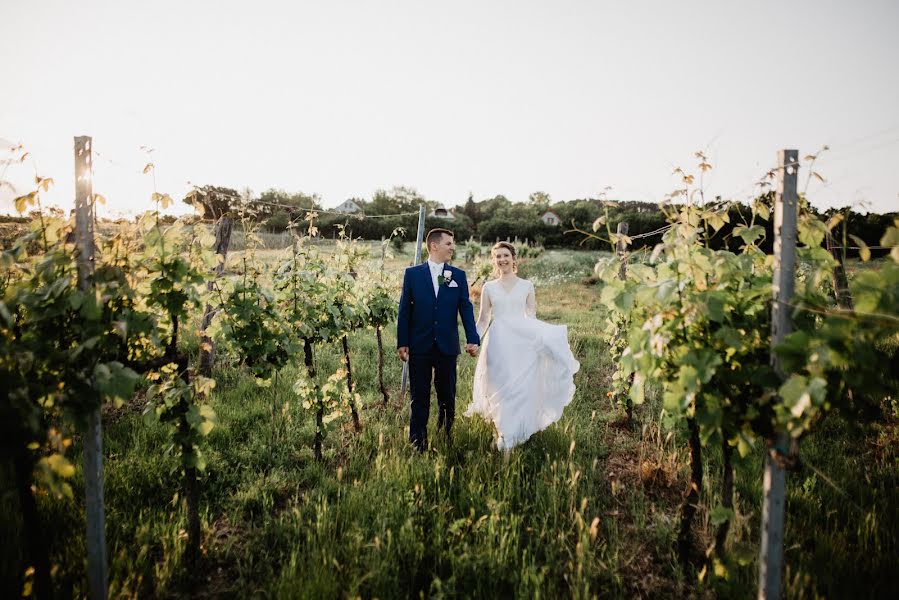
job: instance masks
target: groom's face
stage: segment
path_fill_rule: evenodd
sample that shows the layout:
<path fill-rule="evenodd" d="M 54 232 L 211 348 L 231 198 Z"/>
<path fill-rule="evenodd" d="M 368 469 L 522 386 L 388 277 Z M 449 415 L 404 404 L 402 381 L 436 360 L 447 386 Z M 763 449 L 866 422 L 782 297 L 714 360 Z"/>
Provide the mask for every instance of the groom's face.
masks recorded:
<path fill-rule="evenodd" d="M 436 263 L 445 263 L 452 260 L 455 248 L 454 237 L 443 233 L 437 241 L 431 243 L 428 250 L 430 259 Z"/>

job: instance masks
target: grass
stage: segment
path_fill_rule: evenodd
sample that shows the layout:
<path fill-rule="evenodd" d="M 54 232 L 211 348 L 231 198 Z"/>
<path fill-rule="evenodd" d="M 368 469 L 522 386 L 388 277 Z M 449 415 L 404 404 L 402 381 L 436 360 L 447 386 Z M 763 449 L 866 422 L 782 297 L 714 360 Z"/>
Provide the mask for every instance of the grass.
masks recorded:
<path fill-rule="evenodd" d="M 684 433 L 663 429 L 657 400 L 635 408 L 636 428 L 622 428 L 620 411 L 609 403 L 605 393 L 612 368 L 599 333 L 607 326 L 595 285 L 585 285 L 596 255 L 552 250 L 522 266 L 522 274 L 537 281 L 538 317 L 567 325 L 573 349 L 582 366 L 576 378 L 577 394 L 560 421 L 505 457 L 494 449 L 490 427 L 478 419 L 457 418 L 452 439 L 431 435 L 433 449 L 421 457 L 407 446 L 408 406 L 399 400 L 400 362 L 390 353 L 386 365 L 392 400 L 382 407 L 376 385 L 376 341 L 371 330 L 351 335 L 354 373 L 362 398 L 363 433 L 355 435 L 345 414 L 325 441 L 323 463 L 312 460 L 313 419 L 291 392 L 296 367 L 285 368 L 271 388 L 260 388 L 235 366 L 221 364 L 212 402 L 220 420 L 207 441 L 208 468 L 202 479 L 202 557 L 198 568 L 188 573 L 182 559 L 186 525 L 175 457 L 167 454 L 168 436 L 162 426 L 142 423 L 140 396 L 121 409 L 104 412 L 107 526 L 111 597 L 448 597 L 590 598 L 595 597 L 754 597 L 761 495 L 761 450 L 737 467 L 737 512 L 724 571 L 699 583 L 695 573 L 684 577 L 673 554 L 677 507 L 686 484 L 687 456 Z M 899 533 L 899 458 L 895 410 L 868 431 L 855 428 L 839 415 L 832 415 L 803 444 L 804 467 L 788 476 L 786 597 L 887 597 L 899 581 L 895 566 Z M 40 497 L 41 516 L 49 532 L 58 596 L 67 597 L 85 594 L 81 466 L 74 477 L 74 501 Z M 3 597 L 16 595 L 24 566 L 16 503 L 4 478 L 1 514 Z M 706 449 L 706 483 L 696 526 L 696 545 L 702 549 L 712 540 L 711 510 L 717 504 L 718 452 Z M 474 360 L 463 355 L 459 360 L 458 415 L 470 399 Z M 334 371 L 341 362 L 337 346 L 318 352 L 320 372 Z M 412 255 L 391 258 L 389 269 L 397 274 Z M 392 349 L 393 331 L 386 331 L 385 344 Z"/>

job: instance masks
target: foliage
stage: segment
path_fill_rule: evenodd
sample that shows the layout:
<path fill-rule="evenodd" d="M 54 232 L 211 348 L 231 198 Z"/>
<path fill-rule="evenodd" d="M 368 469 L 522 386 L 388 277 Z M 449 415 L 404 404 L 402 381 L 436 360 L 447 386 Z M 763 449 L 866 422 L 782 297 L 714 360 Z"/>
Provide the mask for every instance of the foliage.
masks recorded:
<path fill-rule="evenodd" d="M 209 435 L 217 421 L 215 413 L 210 405 L 201 403 L 201 400 L 209 395 L 215 385 L 215 380 L 200 376 L 191 377 L 189 384 L 178 372 L 177 364 L 169 363 L 156 372 L 149 374 L 148 379 L 153 382 L 147 390 L 148 402 L 143 411 L 145 422 L 150 423 L 156 420 L 169 424 L 172 431 L 172 445 L 170 449 L 178 452 L 182 466 L 186 468 L 195 468 L 200 471 L 206 470 L 206 462 L 199 445 L 203 438 Z"/>
<path fill-rule="evenodd" d="M 765 228 L 756 221 L 770 218 L 769 195 L 755 203 L 750 221 L 733 227 L 733 235 L 743 241 L 739 252 L 710 249 L 709 239 L 728 222 L 727 205 L 688 203 L 670 208 L 670 227 L 647 262 L 628 265 L 626 280 L 619 280 L 617 258 L 600 261 L 595 268 L 604 281 L 601 298 L 617 325 L 611 348 L 619 369 L 613 378 L 613 395 L 627 394 L 636 403 L 643 403 L 650 381 L 661 388 L 662 404 L 670 427 L 684 419 L 697 428 L 701 443 L 735 447 L 741 456 L 748 455 L 759 438 L 771 439 L 775 431 L 786 431 L 795 439 L 805 434 L 826 410 L 837 407 L 856 410 L 863 397 L 873 406 L 895 391 L 896 379 L 883 373 L 896 373 L 895 352 L 884 352 L 885 344 L 899 336 L 899 267 L 893 259 L 877 273 L 859 273 L 851 287 L 857 298 L 855 310 L 836 308 L 834 299 L 825 293 L 837 262 L 821 245 L 828 227 L 802 201 L 798 228 L 800 273 L 796 297 L 790 300 L 795 330 L 776 350 L 784 360 L 785 379 L 780 379 L 768 362 L 771 344 L 770 301 L 772 297 L 771 259 L 758 248 L 765 238 Z M 680 171 L 686 188 L 677 192 L 690 198 L 693 177 Z M 899 236 L 893 227 L 882 238 L 885 246 Z"/>
<path fill-rule="evenodd" d="M 35 518 L 32 480 L 55 494 L 72 495 L 65 480 L 76 472 L 62 454 L 70 444 L 69 427 L 85 428 L 88 418 L 105 401 L 114 400 L 118 405 L 131 396 L 142 372 L 152 379 L 160 378 L 159 369 L 170 380 L 187 382 L 186 356 L 178 350 L 178 334 L 190 311 L 200 303 L 200 288 L 214 259 L 206 249 L 208 234 L 179 220 L 167 228 L 157 212 L 147 214 L 133 227 L 121 227 L 112 237 L 93 237 L 83 245 L 93 246 L 87 271 L 75 261 L 81 246 L 75 247 L 74 222 L 47 218 L 40 209 L 40 193 L 51 180 L 39 178 L 35 192 L 20 200 L 23 208 L 36 201 L 40 211 L 30 233 L 16 240 L 3 257 L 3 299 L 0 305 L 0 368 L 7 399 L 0 408 L 4 421 L 3 456 L 14 461 L 23 516 L 29 536 L 41 536 Z M 214 415 L 210 408 L 197 407 L 195 393 L 184 393 L 168 382 L 164 393 L 157 394 L 156 413 L 174 426 L 174 438 L 182 456 L 188 488 L 189 550 L 200 547 L 195 469 L 201 468 L 198 445 Z M 30 559 L 39 565 L 40 578 L 49 578 L 50 567 L 42 557 L 40 541 L 30 550 Z M 153 192 L 151 199 L 162 209 L 172 202 L 169 195 Z M 197 381 L 194 390 L 210 391 L 211 381 Z M 144 172 L 154 171 L 150 162 Z"/>
<path fill-rule="evenodd" d="M 298 371 L 298 377 L 293 387 L 294 391 L 300 399 L 304 409 L 321 413 L 323 417 L 321 424 L 316 426 L 316 431 L 322 440 L 327 436 L 327 432 L 333 428 L 333 424 L 343 413 L 343 407 L 349 406 L 353 402 L 357 403 L 361 402 L 361 398 L 357 392 L 352 398 L 344 383 L 347 375 L 346 371 L 341 368 L 328 377 L 324 384 L 319 385 L 309 377 L 308 373 L 303 370 Z"/>
<path fill-rule="evenodd" d="M 271 378 L 284 366 L 290 362 L 298 348 L 291 333 L 289 325 L 280 311 L 274 291 L 264 286 L 262 282 L 265 265 L 257 260 L 252 248 L 239 259 L 240 271 L 233 280 L 222 283 L 219 292 L 222 310 L 217 314 L 207 332 L 209 336 L 222 341 L 254 375 L 259 384 L 268 385 Z M 251 241 L 255 238 L 248 220 L 244 218 L 245 238 Z"/>
<path fill-rule="evenodd" d="M 134 309 L 135 291 L 129 287 L 125 274 L 127 266 L 114 254 L 100 252 L 92 281 L 93 289 L 86 291 L 79 289 L 74 246 L 67 242 L 73 223 L 54 220 L 43 224 L 34 224 L 32 232 L 18 240 L 0 259 L 4 270 L 3 297 L 0 301 L 0 367 L 3 397 L 3 454 L 9 456 L 27 448 L 37 457 L 45 443 L 55 450 L 41 461 L 49 467 L 39 479 L 56 492 L 67 491 L 67 485 L 51 475 L 67 476 L 72 470 L 61 452 L 69 443 L 53 444 L 53 422 L 62 417 L 81 427 L 87 415 L 106 399 L 120 402 L 131 395 L 138 375 L 127 366 L 131 338 L 146 332 L 146 318 Z M 39 238 L 46 248 L 42 253 L 29 255 L 26 248 Z M 120 248 L 115 239 L 107 248 Z"/>
<path fill-rule="evenodd" d="M 484 253 L 484 249 L 480 242 L 477 241 L 472 238 L 470 238 L 461 245 L 461 254 L 465 263 L 470 265 Z"/>
<path fill-rule="evenodd" d="M 261 383 L 268 381 L 278 370 L 289 362 L 295 351 L 295 347 L 288 332 L 288 327 L 277 310 L 272 292 L 260 285 L 257 273 L 248 278 L 234 282 L 222 300 L 223 310 L 216 317 L 208 331 L 210 336 L 223 341 Z"/>
<path fill-rule="evenodd" d="M 805 237 L 811 246 L 803 249 L 800 256 L 811 266 L 794 302 L 796 329 L 776 349 L 789 376 L 778 391 L 784 403 L 777 407 L 779 419 L 794 437 L 804 434 L 818 418 L 820 412 L 832 407 L 843 407 L 853 418 L 868 417 L 884 396 L 892 395 L 899 386 L 899 353 L 894 349 L 899 337 L 899 219 L 883 235 L 880 245 L 892 248 L 892 254 L 876 270 L 861 270 L 850 282 L 854 309 L 844 309 L 836 306 L 821 290 L 832 274 L 833 259 L 819 247 L 818 232 L 807 232 Z"/>
<path fill-rule="evenodd" d="M 515 241 L 514 245 L 516 252 L 516 257 L 520 260 L 526 260 L 531 258 L 535 258 L 541 255 L 546 250 L 541 244 L 531 244 L 524 242 Z"/>
<path fill-rule="evenodd" d="M 770 433 L 770 397 L 764 394 L 775 382 L 768 363 L 770 323 L 766 304 L 771 294 L 771 275 L 764 256 L 751 244 L 742 254 L 711 250 L 702 246 L 702 228 L 697 225 L 703 211 L 700 207 L 686 206 L 677 211 L 675 224 L 654 253 L 655 263 L 629 265 L 625 282 L 618 279 L 618 260 L 610 257 L 597 267 L 606 284 L 600 297 L 622 326 L 626 345 L 619 356 L 621 369 L 613 378 L 615 395 L 628 395 L 637 404 L 644 402 L 646 382 L 661 384 L 664 408 L 671 417 L 695 417 L 699 423 L 703 443 L 725 441 L 738 447 L 742 456 L 749 452 L 758 432 Z"/>
<path fill-rule="evenodd" d="M 366 294 L 364 302 L 368 310 L 368 317 L 367 324 L 372 327 L 377 328 L 382 328 L 391 324 L 395 319 L 397 314 L 398 308 L 393 285 L 381 280 L 368 281 L 365 285 Z"/>

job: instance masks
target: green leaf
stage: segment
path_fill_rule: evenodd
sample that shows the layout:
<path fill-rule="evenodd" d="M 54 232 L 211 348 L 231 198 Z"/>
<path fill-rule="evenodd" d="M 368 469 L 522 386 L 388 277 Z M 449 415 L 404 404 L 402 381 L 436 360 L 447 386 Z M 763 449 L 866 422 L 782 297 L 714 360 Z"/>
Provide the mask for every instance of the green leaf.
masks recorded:
<path fill-rule="evenodd" d="M 14 205 L 17 212 L 21 213 L 25 212 L 26 208 L 34 204 L 36 196 L 36 192 L 31 192 L 31 193 L 18 197 L 14 199 Z"/>
<path fill-rule="evenodd" d="M 167 209 L 174 201 L 168 194 L 164 194 L 153 192 L 151 197 L 151 201 L 159 204 L 160 208 L 163 210 Z M 148 167 L 152 167 L 152 165 L 148 165 Z M 145 174 L 147 171 L 145 168 Z"/>
<path fill-rule="evenodd" d="M 797 418 L 803 417 L 808 412 L 824 403 L 826 392 L 826 381 L 817 377 L 810 379 L 794 373 L 779 389 L 780 396 L 792 415 Z"/>
<path fill-rule="evenodd" d="M 82 318 L 89 321 L 98 321 L 102 315 L 102 309 L 98 301 L 97 295 L 94 293 L 83 293 L 83 298 L 81 302 L 80 311 Z"/>
<path fill-rule="evenodd" d="M 127 400 L 132 395 L 140 376 L 133 370 L 116 361 L 105 363 L 100 363 L 95 366 L 94 373 L 97 389 L 106 399 Z"/>
<path fill-rule="evenodd" d="M 849 236 L 859 247 L 859 254 L 863 262 L 869 261 L 871 257 L 871 252 L 867 244 L 859 237 L 850 233 Z"/>
<path fill-rule="evenodd" d="M 722 358 L 710 349 L 700 349 L 698 350 L 692 350 L 684 357 L 682 367 L 681 365 L 682 376 L 694 375 L 703 383 L 708 383 L 715 373 L 717 367 L 722 364 Z M 687 372 L 687 367 L 693 367 L 693 372 Z M 685 383 L 688 380 L 684 379 Z"/>
<path fill-rule="evenodd" d="M 635 373 L 633 381 L 629 391 L 629 396 L 634 404 L 643 404 L 645 400 L 645 380 L 641 373 Z"/>
<path fill-rule="evenodd" d="M 677 382 L 672 382 L 665 390 L 663 394 L 663 408 L 671 414 L 679 414 L 688 402 L 685 401 L 686 397 L 686 392 L 681 384 Z"/>
<path fill-rule="evenodd" d="M 881 246 L 890 247 L 891 251 L 890 255 L 893 260 L 899 263 L 899 219 L 897 219 L 894 226 L 889 227 L 881 238 L 880 243 Z"/>
<path fill-rule="evenodd" d="M 832 231 L 834 227 L 844 220 L 844 215 L 841 213 L 836 213 L 830 217 L 826 223 L 825 226 L 828 231 Z"/>
<path fill-rule="evenodd" d="M 761 225 L 755 225 L 751 227 L 748 227 L 744 225 L 739 225 L 733 228 L 733 234 L 743 239 L 745 244 L 749 245 L 754 243 L 758 239 L 763 236 L 764 236 L 765 230 Z"/>
<path fill-rule="evenodd" d="M 827 231 L 826 225 L 817 218 L 811 215 L 803 215 L 799 220 L 797 233 L 799 241 L 805 245 L 811 247 L 816 247 L 821 246 Z"/>
<path fill-rule="evenodd" d="M 629 312 L 634 306 L 635 294 L 629 286 L 624 282 L 617 280 L 613 280 L 604 287 L 600 295 L 600 301 L 609 308 L 615 310 L 625 313 Z"/>
<path fill-rule="evenodd" d="M 737 450 L 741 458 L 742 457 L 746 457 L 753 450 L 754 446 L 751 439 L 745 434 L 741 432 L 737 439 Z"/>
<path fill-rule="evenodd" d="M 159 415 L 157 411 L 155 402 L 148 403 L 143 412 L 142 417 L 143 423 L 148 426 L 151 425 L 159 420 Z"/>
<path fill-rule="evenodd" d="M 724 225 L 727 222 L 729 222 L 729 217 L 726 212 L 724 213 L 710 212 L 707 217 L 707 221 L 709 225 L 713 228 L 715 232 L 719 231 Z"/>
<path fill-rule="evenodd" d="M 728 297 L 727 293 L 723 292 L 712 292 L 707 294 L 706 295 L 706 306 L 708 314 L 708 318 L 712 321 L 717 322 L 724 322 L 726 316 L 725 309 Z"/>
<path fill-rule="evenodd" d="M 630 246 L 632 242 L 632 238 L 626 235 L 614 233 L 615 234 L 611 234 L 610 240 L 613 244 L 617 244 L 619 240 L 623 242 L 625 246 Z"/>
<path fill-rule="evenodd" d="M 797 331 L 787 335 L 774 349 L 775 353 L 782 359 L 782 368 L 789 372 L 794 372 L 802 369 L 810 352 L 810 338 L 809 334 L 803 331 Z"/>
<path fill-rule="evenodd" d="M 215 387 L 216 383 L 214 379 L 201 376 L 197 376 L 193 381 L 195 392 L 198 396 L 208 396 Z"/>
<path fill-rule="evenodd" d="M 58 476 L 64 478 L 72 477 L 75 473 L 75 468 L 65 457 L 58 453 L 54 453 L 42 459 L 41 462 L 44 462 L 50 470 Z"/>

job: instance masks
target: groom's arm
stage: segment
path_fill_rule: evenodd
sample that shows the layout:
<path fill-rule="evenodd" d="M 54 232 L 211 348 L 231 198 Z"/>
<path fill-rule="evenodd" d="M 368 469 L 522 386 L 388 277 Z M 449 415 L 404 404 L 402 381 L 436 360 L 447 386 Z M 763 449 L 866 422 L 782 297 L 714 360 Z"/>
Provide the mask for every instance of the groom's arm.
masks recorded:
<path fill-rule="evenodd" d="M 410 315 L 412 307 L 412 291 L 410 273 L 410 269 L 405 269 L 397 320 L 397 348 L 408 348 L 410 340 Z"/>
<path fill-rule="evenodd" d="M 462 321 L 466 336 L 467 343 L 476 346 L 480 346 L 480 337 L 478 334 L 473 313 L 473 307 L 469 295 L 469 290 L 465 272 L 460 270 L 461 275 L 460 282 L 459 306 L 458 310 Z"/>

